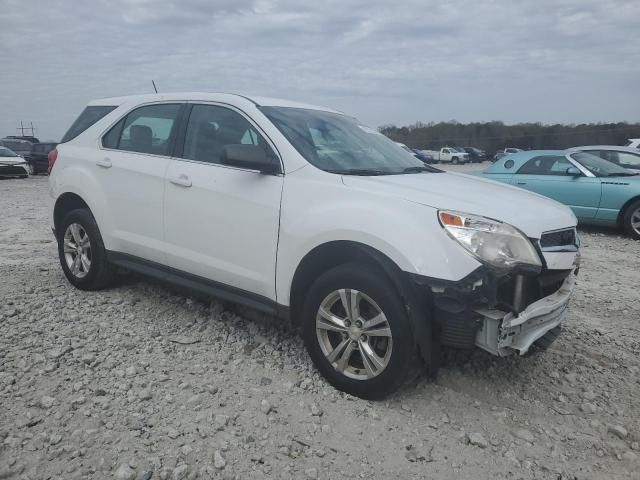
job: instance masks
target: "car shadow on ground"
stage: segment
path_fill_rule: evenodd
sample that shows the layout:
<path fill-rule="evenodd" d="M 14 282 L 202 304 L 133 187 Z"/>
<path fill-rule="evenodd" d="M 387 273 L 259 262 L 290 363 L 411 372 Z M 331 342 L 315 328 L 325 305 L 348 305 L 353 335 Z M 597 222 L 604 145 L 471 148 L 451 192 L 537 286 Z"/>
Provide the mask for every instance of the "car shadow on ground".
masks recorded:
<path fill-rule="evenodd" d="M 440 368 L 436 376 L 429 376 L 425 368 L 417 368 L 411 378 L 395 393 L 385 400 L 392 401 L 404 401 L 414 399 L 424 399 L 443 387 L 455 390 L 467 391 L 471 384 L 474 391 L 483 392 L 493 392 L 490 396 L 503 389 L 507 380 L 510 389 L 523 390 L 529 389 L 544 372 L 543 359 L 544 352 L 533 347 L 530 354 L 523 356 L 514 355 L 502 358 L 493 356 L 478 348 L 463 350 L 442 348 L 440 355 Z M 184 302 L 173 305 L 177 319 L 186 315 L 194 308 L 213 310 L 211 305 L 217 305 L 217 319 L 227 323 L 238 333 L 250 336 L 258 330 L 264 335 L 277 337 L 280 342 L 290 343 L 288 348 L 299 349 L 299 355 L 311 364 L 311 360 L 304 350 L 298 327 L 294 324 L 231 302 L 222 302 L 164 282 L 139 275 L 131 273 L 121 277 L 120 287 L 131 288 L 135 291 L 146 290 L 150 288 L 160 292 L 161 297 L 178 296 L 184 298 Z M 196 304 L 191 307 L 186 306 L 189 299 Z M 178 312 L 184 308 L 184 315 Z"/>

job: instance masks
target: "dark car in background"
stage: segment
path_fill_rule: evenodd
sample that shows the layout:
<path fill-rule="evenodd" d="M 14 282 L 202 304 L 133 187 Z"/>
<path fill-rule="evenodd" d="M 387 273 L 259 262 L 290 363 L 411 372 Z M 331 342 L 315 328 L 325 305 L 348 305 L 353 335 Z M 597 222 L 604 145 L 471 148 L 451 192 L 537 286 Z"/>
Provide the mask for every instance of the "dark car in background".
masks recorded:
<path fill-rule="evenodd" d="M 40 141 L 37 137 L 29 135 L 20 136 L 18 135 L 8 135 L 4 138 L 9 139 L 13 139 L 24 140 L 28 141 L 32 143 L 40 143 Z"/>
<path fill-rule="evenodd" d="M 462 147 L 464 151 L 468 153 L 471 163 L 480 163 L 488 159 L 485 151 L 478 149 L 474 147 Z"/>
<path fill-rule="evenodd" d="M 24 158 L 30 153 L 33 143 L 27 140 L 8 137 L 4 138 L 0 139 L 0 145 L 8 148 L 19 155 Z"/>
<path fill-rule="evenodd" d="M 51 142 L 45 142 L 33 144 L 30 153 L 25 157 L 32 170 L 32 174 L 44 173 L 48 173 L 48 155 L 50 151 L 56 148 L 57 143 Z"/>

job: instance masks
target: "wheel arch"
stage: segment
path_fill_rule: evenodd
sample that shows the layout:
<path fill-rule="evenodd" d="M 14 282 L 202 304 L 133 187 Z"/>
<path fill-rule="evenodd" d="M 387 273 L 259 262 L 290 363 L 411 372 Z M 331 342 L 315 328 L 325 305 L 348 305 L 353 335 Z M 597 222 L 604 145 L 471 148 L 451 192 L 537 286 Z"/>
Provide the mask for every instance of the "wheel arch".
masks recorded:
<path fill-rule="evenodd" d="M 624 226 L 624 217 L 628 208 L 635 202 L 640 200 L 640 195 L 636 195 L 625 202 L 623 206 L 620 209 L 618 213 L 617 219 L 617 223 L 620 227 Z"/>
<path fill-rule="evenodd" d="M 67 213 L 75 209 L 84 208 L 91 212 L 91 209 L 85 200 L 78 194 L 71 192 L 65 192 L 57 198 L 54 206 L 53 215 L 54 227 L 57 233 L 59 230 L 59 226 L 62 220 Z"/>
<path fill-rule="evenodd" d="M 315 247 L 304 256 L 297 266 L 291 283 L 289 299 L 290 309 L 289 313 L 291 321 L 294 325 L 298 324 L 306 293 L 316 278 L 325 272 L 342 264 L 356 262 L 372 266 L 378 269 L 392 282 L 399 294 L 403 291 L 402 280 L 402 270 L 391 258 L 374 248 L 359 242 L 347 240 L 337 240 L 324 243 Z"/>

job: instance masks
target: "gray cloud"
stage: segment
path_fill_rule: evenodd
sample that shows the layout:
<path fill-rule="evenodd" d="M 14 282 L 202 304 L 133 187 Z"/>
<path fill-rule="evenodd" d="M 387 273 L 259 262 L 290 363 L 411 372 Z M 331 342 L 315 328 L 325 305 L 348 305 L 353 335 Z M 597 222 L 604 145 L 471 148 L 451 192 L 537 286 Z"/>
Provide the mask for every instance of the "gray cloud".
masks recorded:
<path fill-rule="evenodd" d="M 232 91 L 282 97 L 323 104 L 351 113 L 372 125 L 455 119 L 461 121 L 484 120 L 563 122 L 640 120 L 640 33 L 637 27 L 640 10 L 637 0 L 461 0 L 448 2 L 409 0 L 403 2 L 345 1 L 301 2 L 290 0 L 94 0 L 90 2 L 15 0 L 0 1 L 0 93 L 0 135 L 12 133 L 20 120 L 34 120 L 44 138 L 59 138 L 88 100 L 99 97 L 150 92 L 153 78 L 163 91 Z"/>

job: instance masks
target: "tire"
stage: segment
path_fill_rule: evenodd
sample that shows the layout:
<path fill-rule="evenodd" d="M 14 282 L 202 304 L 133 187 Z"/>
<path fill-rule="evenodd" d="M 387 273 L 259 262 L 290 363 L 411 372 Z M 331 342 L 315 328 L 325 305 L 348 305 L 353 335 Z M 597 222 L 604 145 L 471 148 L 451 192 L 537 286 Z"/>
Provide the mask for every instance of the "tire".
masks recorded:
<path fill-rule="evenodd" d="M 96 290 L 107 287 L 113 280 L 115 276 L 115 267 L 106 260 L 106 252 L 100 232 L 93 216 L 88 209 L 75 209 L 66 214 L 59 226 L 57 233 L 59 259 L 64 273 L 69 282 L 81 290 Z M 81 254 L 76 248 L 79 243 L 81 247 Z M 81 257 L 76 264 L 75 258 Z M 84 238 L 88 238 L 88 242 Z"/>
<path fill-rule="evenodd" d="M 457 165 L 459 162 L 457 157 L 453 157 L 452 159 L 452 163 L 455 165 Z"/>
<path fill-rule="evenodd" d="M 402 301 L 394 286 L 384 273 L 377 269 L 356 264 L 344 264 L 327 271 L 314 282 L 307 295 L 304 303 L 302 324 L 303 338 L 308 352 L 315 366 L 331 385 L 344 392 L 366 399 L 381 399 L 399 388 L 406 380 L 418 362 L 417 350 L 409 320 Z M 347 315 L 343 302 L 353 298 L 357 298 L 358 314 Z M 377 316 L 385 321 L 371 324 L 369 329 L 359 323 L 362 319 L 370 321 Z M 319 313 L 321 307 L 332 314 L 332 322 L 323 320 Z M 353 317 L 359 318 L 349 328 L 345 328 Z M 334 352 L 339 352 L 333 362 L 328 358 Z M 379 316 L 375 309 L 383 313 L 383 317 Z M 329 323 L 330 329 L 321 328 Z"/>
<path fill-rule="evenodd" d="M 28 173 L 30 176 L 35 174 L 35 169 L 33 164 L 29 163 L 27 163 L 27 169 Z"/>
<path fill-rule="evenodd" d="M 628 234 L 635 240 L 640 240 L 640 198 L 630 204 L 625 211 L 623 218 L 623 225 Z"/>

